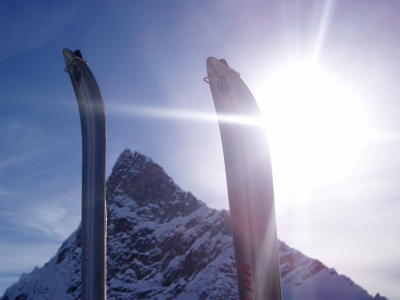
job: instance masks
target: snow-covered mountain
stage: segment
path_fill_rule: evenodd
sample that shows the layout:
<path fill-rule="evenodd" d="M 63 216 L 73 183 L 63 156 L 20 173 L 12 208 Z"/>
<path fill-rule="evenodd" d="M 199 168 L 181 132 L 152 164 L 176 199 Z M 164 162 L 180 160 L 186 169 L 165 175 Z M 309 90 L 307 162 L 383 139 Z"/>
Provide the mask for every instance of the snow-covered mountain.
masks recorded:
<path fill-rule="evenodd" d="M 108 228 L 108 284 L 107 289 L 108 299 L 174 299 L 187 300 L 220 299 L 238 299 L 232 241 L 229 224 L 229 211 L 209 208 L 191 194 L 179 188 L 160 166 L 147 157 L 137 152 L 126 150 L 119 157 L 107 182 Z M 315 300 L 386 300 L 378 295 L 372 297 L 363 289 L 348 278 L 325 266 L 317 260 L 309 258 L 298 251 L 289 247 L 284 242 L 279 242 L 280 258 L 284 299 Z M 1 300 L 80 299 L 80 258 L 81 248 L 80 227 L 61 245 L 55 256 L 41 268 L 35 268 L 31 273 L 22 275 L 18 281 L 6 290 Z"/>

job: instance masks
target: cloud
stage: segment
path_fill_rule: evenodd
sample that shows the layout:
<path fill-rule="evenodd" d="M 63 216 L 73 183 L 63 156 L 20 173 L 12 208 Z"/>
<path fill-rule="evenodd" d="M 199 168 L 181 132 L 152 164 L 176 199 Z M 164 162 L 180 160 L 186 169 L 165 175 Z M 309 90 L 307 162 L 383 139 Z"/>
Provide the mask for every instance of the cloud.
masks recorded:
<path fill-rule="evenodd" d="M 9 167 L 22 163 L 32 157 L 35 153 L 39 153 L 41 151 L 37 151 L 33 150 L 34 151 L 28 151 L 23 153 L 15 154 L 6 157 L 0 158 L 0 172 L 8 167 Z"/>
<path fill-rule="evenodd" d="M 59 202 L 48 204 L 35 208 L 35 210 L 30 212 L 28 216 L 22 219 L 20 225 L 37 230 L 51 237 L 58 238 L 62 239 L 67 237 L 77 226 L 80 219 L 80 215 L 64 206 Z M 77 197 L 73 197 L 71 200 L 72 202 L 73 198 L 80 199 Z"/>
<path fill-rule="evenodd" d="M 42 131 L 38 129 L 35 125 L 25 121 L 7 120 L 2 120 L 2 130 L 0 134 L 0 137 L 2 141 L 2 146 L 0 150 L 0 172 L 9 167 L 13 167 L 30 159 L 35 155 L 42 152 L 42 147 L 41 142 L 45 137 Z"/>
<path fill-rule="evenodd" d="M 67 186 L 55 193 L 51 193 L 44 197 L 37 199 L 33 197 L 26 199 L 27 195 L 22 195 L 16 192 L 11 196 L 16 199 L 12 204 L 7 206 L 0 213 L 0 284 L 0 297 L 4 290 L 18 279 L 22 273 L 28 273 L 36 266 L 41 266 L 45 263 L 54 255 L 61 244 L 78 226 L 80 219 L 79 198 L 80 200 L 80 190 L 79 186 Z"/>
<path fill-rule="evenodd" d="M 12 226 L 22 231 L 31 230 L 45 236 L 44 237 L 45 239 L 61 241 L 67 237 L 78 226 L 80 219 L 79 202 L 80 196 L 80 188 L 76 186 L 67 191 L 61 190 L 60 189 L 59 194 L 51 194 L 39 201 L 35 201 L 35 199 L 25 203 L 17 209 L 0 212 L 0 216 L 7 222 L 7 228 Z"/>

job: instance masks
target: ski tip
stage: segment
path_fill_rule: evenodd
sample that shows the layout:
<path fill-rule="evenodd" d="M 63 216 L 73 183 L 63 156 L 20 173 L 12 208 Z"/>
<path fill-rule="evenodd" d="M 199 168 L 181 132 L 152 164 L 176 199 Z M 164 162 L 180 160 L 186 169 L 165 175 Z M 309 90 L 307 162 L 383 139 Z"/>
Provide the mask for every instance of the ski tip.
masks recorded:
<path fill-rule="evenodd" d="M 228 68 L 229 68 L 229 66 L 225 59 L 219 59 L 212 57 L 208 57 L 207 60 L 207 72 L 209 76 L 217 73 Z"/>
<path fill-rule="evenodd" d="M 62 50 L 62 53 L 65 59 L 66 58 L 72 58 L 74 56 L 73 51 L 69 50 L 71 49 L 65 48 Z"/>
<path fill-rule="evenodd" d="M 81 50 L 77 50 L 73 51 L 67 48 L 64 48 L 62 51 L 62 53 L 65 59 L 72 60 L 76 59 L 77 58 L 83 59 L 82 55 L 80 51 Z"/>
<path fill-rule="evenodd" d="M 62 52 L 66 66 L 66 67 L 65 71 L 68 72 L 68 69 L 75 60 L 79 60 L 86 63 L 83 59 L 81 52 L 78 50 L 73 51 L 67 48 L 63 48 Z"/>
<path fill-rule="evenodd" d="M 73 51 L 69 50 L 71 49 L 64 48 L 62 51 L 62 52 L 64 59 L 65 63 L 67 67 L 68 68 L 76 58 L 76 56 Z"/>

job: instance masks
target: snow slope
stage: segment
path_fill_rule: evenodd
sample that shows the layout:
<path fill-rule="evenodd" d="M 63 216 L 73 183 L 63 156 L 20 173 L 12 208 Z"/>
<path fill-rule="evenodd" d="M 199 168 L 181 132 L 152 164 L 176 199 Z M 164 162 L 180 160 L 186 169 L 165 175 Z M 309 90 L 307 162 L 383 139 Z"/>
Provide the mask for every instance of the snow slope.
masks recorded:
<path fill-rule="evenodd" d="M 238 299 L 236 283 L 236 274 L 228 211 L 211 209 L 188 192 L 179 188 L 160 166 L 144 155 L 127 149 L 119 157 L 107 182 L 108 236 L 107 256 L 108 272 L 108 284 L 107 289 L 108 299 L 169 299 L 190 300 L 217 299 Z M 317 260 L 308 257 L 279 241 L 281 270 L 284 299 L 315 300 L 386 300 L 377 294 L 374 298 L 348 278 L 325 266 Z M 30 274 L 23 274 L 17 282 L 8 288 L 1 299 L 8 300 L 80 299 L 80 254 L 81 250 L 80 227 L 61 245 L 54 257 L 41 268 L 35 268 Z"/>

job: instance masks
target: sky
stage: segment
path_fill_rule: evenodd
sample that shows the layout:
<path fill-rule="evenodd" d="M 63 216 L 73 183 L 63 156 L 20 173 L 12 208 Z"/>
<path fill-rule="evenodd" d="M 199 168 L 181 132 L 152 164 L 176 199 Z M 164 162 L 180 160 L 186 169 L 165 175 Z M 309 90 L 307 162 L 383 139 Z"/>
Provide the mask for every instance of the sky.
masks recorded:
<path fill-rule="evenodd" d="M 107 153 L 107 175 L 120 153 L 126 148 L 142 152 L 161 165 L 181 187 L 215 208 L 228 208 L 222 150 L 216 118 L 198 118 L 215 115 L 209 86 L 201 80 L 206 76 L 206 57 L 225 58 L 252 90 L 265 114 L 273 167 L 278 236 L 289 245 L 348 276 L 372 294 L 380 293 L 392 300 L 400 300 L 400 228 L 399 224 L 400 140 L 399 102 L 400 88 L 397 81 L 400 76 L 400 2 L 396 0 L 322 0 L 238 1 L 234 0 L 192 1 L 127 1 L 44 1 L 0 0 L 0 205 L 0 294 L 24 272 L 28 272 L 49 260 L 64 240 L 78 225 L 80 218 L 81 143 L 78 109 L 61 53 L 63 48 L 80 49 L 97 79 L 106 105 L 108 138 Z"/>

